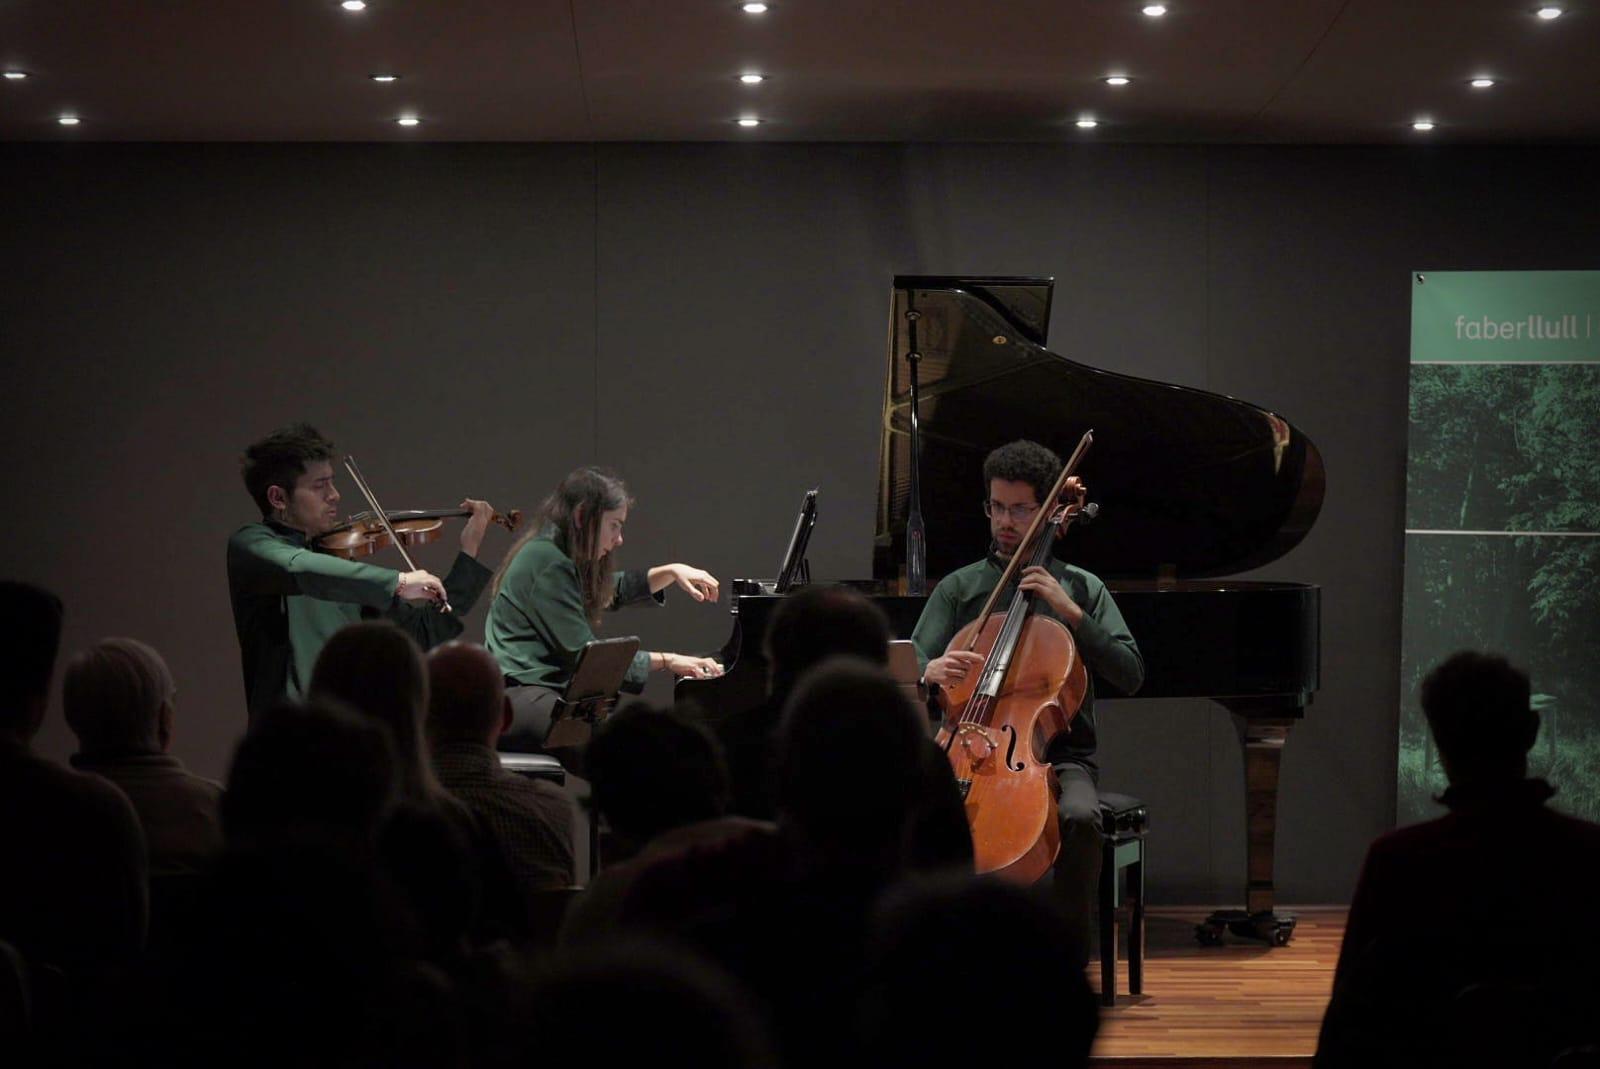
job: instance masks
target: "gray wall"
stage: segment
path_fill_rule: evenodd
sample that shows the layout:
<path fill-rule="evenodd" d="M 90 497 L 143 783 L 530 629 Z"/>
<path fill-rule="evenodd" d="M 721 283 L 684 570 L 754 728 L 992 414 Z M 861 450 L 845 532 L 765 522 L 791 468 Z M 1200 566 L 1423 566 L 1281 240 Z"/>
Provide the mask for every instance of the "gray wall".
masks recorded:
<path fill-rule="evenodd" d="M 726 577 L 771 574 L 802 487 L 824 486 L 812 561 L 817 576 L 866 577 L 889 282 L 894 272 L 1042 274 L 1058 278 L 1051 348 L 1099 367 L 1234 394 L 1283 413 L 1320 445 L 1330 476 L 1321 522 L 1297 551 L 1260 574 L 1323 585 L 1323 690 L 1287 747 L 1280 819 L 1279 884 L 1284 902 L 1346 899 L 1366 842 L 1393 822 L 1410 270 L 1592 268 L 1600 230 L 1593 198 L 1600 156 L 1589 150 L 956 145 L 0 146 L 0 326 L 3 486 L 15 512 L 3 540 L 3 571 L 56 588 L 67 601 L 66 652 L 111 633 L 143 637 L 166 653 L 180 685 L 180 756 L 219 777 L 245 721 L 221 557 L 227 532 L 254 517 L 235 470 L 240 447 L 281 422 L 308 418 L 354 452 L 389 508 L 451 505 L 467 494 L 529 509 L 567 468 L 593 459 L 622 469 L 638 497 L 625 552 L 637 564 L 686 558 Z M 1239 898 L 1243 863 L 1242 779 L 1237 745 L 1224 712 L 1200 702 L 1122 702 L 1104 717 L 1106 783 L 1151 801 L 1153 893 L 1170 902 Z M 729 630 L 724 611 L 677 602 L 617 623 L 659 649 L 716 647 Z M 40 746 L 63 757 L 71 743 L 55 709 Z M 446 567 L 450 547 L 424 549 L 423 566 Z M 485 554 L 496 560 L 508 542 L 494 533 Z"/>

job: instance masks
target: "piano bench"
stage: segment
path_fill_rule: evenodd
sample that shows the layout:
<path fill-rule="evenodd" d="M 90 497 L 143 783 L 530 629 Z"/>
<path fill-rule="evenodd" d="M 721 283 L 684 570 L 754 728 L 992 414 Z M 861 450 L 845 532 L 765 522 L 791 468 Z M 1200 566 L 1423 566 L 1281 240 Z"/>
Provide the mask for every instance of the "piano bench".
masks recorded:
<path fill-rule="evenodd" d="M 566 779 L 566 771 L 557 758 L 541 753 L 525 753 L 501 752 L 499 755 L 501 767 L 507 771 L 528 779 L 544 779 L 564 786 Z"/>
<path fill-rule="evenodd" d="M 1141 995 L 1145 917 L 1144 884 L 1145 837 L 1149 826 L 1148 810 L 1142 800 L 1126 795 L 1102 791 L 1099 797 L 1103 828 L 1102 862 L 1098 898 L 1098 913 L 1101 971 L 1101 1004 L 1108 1007 L 1115 1004 L 1118 939 L 1117 924 L 1119 910 L 1125 905 L 1128 909 L 1127 963 L 1130 995 Z"/>

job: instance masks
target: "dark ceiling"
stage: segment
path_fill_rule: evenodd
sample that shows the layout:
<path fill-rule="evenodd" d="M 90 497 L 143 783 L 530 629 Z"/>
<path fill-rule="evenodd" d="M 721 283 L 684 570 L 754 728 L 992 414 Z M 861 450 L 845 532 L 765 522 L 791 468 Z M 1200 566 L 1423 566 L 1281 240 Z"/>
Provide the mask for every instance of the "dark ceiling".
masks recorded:
<path fill-rule="evenodd" d="M 733 0 L 372 0 L 361 14 L 346 13 L 336 0 L 0 0 L 0 68 L 26 71 L 28 79 L 0 81 L 0 140 L 611 141 L 696 140 L 1394 142 L 1426 138 L 1451 142 L 1586 141 L 1600 137 L 1600 0 L 1561 0 L 1565 15 L 1546 22 L 1519 0 L 1171 0 L 1164 18 L 1145 17 L 1139 0 L 773 0 L 766 15 L 749 16 Z M 1467 80 L 1484 73 L 1498 80 L 1492 89 L 1472 89 Z M 770 76 L 753 88 L 737 81 L 748 70 Z M 1423 116 L 1439 125 L 1424 136 L 1409 125 Z M 1114 89 L 1101 78 L 1127 73 L 1133 84 Z M 370 80 L 378 71 L 401 75 L 393 85 Z M 756 129 L 735 125 L 741 115 L 762 118 Z M 1101 120 L 1096 130 L 1075 127 L 1084 115 Z M 394 123 L 404 113 L 421 118 L 412 129 Z M 57 124 L 64 112 L 82 118 L 75 128 Z"/>

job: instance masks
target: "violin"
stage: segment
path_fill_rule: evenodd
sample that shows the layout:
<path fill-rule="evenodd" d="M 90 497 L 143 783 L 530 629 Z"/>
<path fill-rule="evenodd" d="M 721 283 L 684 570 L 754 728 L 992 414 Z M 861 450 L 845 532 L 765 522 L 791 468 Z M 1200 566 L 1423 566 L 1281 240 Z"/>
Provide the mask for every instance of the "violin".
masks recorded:
<path fill-rule="evenodd" d="M 367 555 L 392 544 L 404 559 L 408 572 L 418 570 L 405 547 L 414 544 L 425 544 L 438 538 L 444 517 L 470 514 L 467 509 L 418 511 L 391 513 L 382 507 L 362 475 L 353 457 L 348 455 L 343 458 L 344 466 L 371 510 L 352 518 L 350 522 L 325 534 L 316 541 L 316 547 L 349 559 Z M 520 512 L 515 510 L 505 516 L 495 515 L 494 520 L 513 530 L 520 521 Z M 440 612 L 449 613 L 453 610 L 446 596 L 437 606 Z"/>
<path fill-rule="evenodd" d="M 982 669 L 942 689 L 938 700 L 944 719 L 935 741 L 947 754 L 960 787 L 973 836 L 976 871 L 1031 885 L 1052 868 L 1061 846 L 1056 800 L 1060 788 L 1046 757 L 1051 742 L 1068 729 L 1088 691 L 1088 674 L 1069 629 L 1053 618 L 1030 613 L 1034 595 L 1019 589 L 1004 612 L 993 611 L 1000 594 L 1023 569 L 1046 564 L 1054 541 L 1075 518 L 1093 516 L 1097 508 L 1086 503 L 1086 489 L 1073 473 L 1092 442 L 1092 431 L 1084 435 L 977 618 L 954 636 L 947 650 L 969 650 L 984 654 Z"/>
<path fill-rule="evenodd" d="M 314 544 L 318 550 L 353 560 L 369 556 L 397 542 L 404 546 L 426 545 L 440 539 L 445 519 L 470 516 L 470 509 L 452 509 L 387 511 L 387 524 L 379 522 L 374 511 L 357 513 L 319 537 Z M 493 513 L 492 522 L 514 532 L 521 523 L 522 510 L 513 509 L 503 513 Z"/>

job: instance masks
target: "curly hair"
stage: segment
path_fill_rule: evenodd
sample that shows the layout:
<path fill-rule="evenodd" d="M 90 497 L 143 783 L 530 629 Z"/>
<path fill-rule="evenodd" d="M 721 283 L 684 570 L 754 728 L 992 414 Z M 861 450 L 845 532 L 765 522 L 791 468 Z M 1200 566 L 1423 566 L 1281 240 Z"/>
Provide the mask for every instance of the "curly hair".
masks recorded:
<path fill-rule="evenodd" d="M 986 491 L 992 480 L 1026 483 L 1034 489 L 1038 501 L 1043 502 L 1053 487 L 1062 469 L 1062 461 L 1052 450 L 1031 441 L 1018 440 L 999 447 L 988 454 L 983 465 L 983 477 Z"/>

